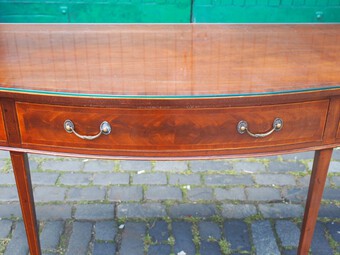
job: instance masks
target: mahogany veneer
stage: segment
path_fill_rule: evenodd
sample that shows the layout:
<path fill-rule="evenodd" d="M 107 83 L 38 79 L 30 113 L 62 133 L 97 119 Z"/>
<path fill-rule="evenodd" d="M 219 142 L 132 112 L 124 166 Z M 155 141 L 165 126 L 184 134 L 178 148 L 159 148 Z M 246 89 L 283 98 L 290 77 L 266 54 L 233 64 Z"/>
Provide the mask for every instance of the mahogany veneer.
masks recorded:
<path fill-rule="evenodd" d="M 189 109 L 183 108 L 172 109 L 118 108 L 77 107 L 71 106 L 37 104 L 17 102 L 16 107 L 22 143 L 24 148 L 47 150 L 55 150 L 68 152 L 71 147 L 75 153 L 95 154 L 97 151 L 104 155 L 123 155 L 125 151 L 133 152 L 137 156 L 144 156 L 155 157 L 163 155 L 168 157 L 172 156 L 205 155 L 237 154 L 239 149 L 258 150 L 262 148 L 269 148 L 273 151 L 279 150 L 279 146 L 292 145 L 298 148 L 304 148 L 308 145 L 321 145 L 329 104 L 328 99 L 310 102 L 246 107 L 218 107 Z M 112 127 L 111 135 L 103 135 L 94 141 L 83 140 L 65 131 L 63 124 L 68 118 L 75 123 L 75 130 L 81 134 L 97 134 L 102 121 L 107 121 Z M 257 133 L 264 133 L 271 129 L 273 121 L 276 117 L 280 117 L 284 122 L 284 128 L 270 136 L 259 139 L 255 139 L 245 134 L 238 133 L 236 128 L 239 121 L 246 120 L 249 124 L 249 129 Z"/>
<path fill-rule="evenodd" d="M 101 158 L 168 159 L 240 157 L 277 154 L 308 150 L 316 151 L 298 251 L 298 255 L 307 255 L 312 238 L 333 149 L 340 145 L 340 24 L 315 25 L 134 25 L 44 25 L 0 24 L 0 148 L 10 152 L 31 254 L 41 255 L 27 155 L 26 152 Z M 64 129 L 64 120 L 73 120 L 75 131 L 82 135 L 96 135 L 99 131 L 99 125 L 105 120 L 112 128 L 110 135 L 102 135 L 91 141 L 82 139 Z M 237 127 L 240 120 L 247 121 L 249 132 L 268 135 L 256 138 L 238 131 Z M 270 133 L 275 118 L 280 118 L 284 121 L 280 130 Z"/>
<path fill-rule="evenodd" d="M 7 145 L 7 139 L 5 127 L 2 111 L 1 105 L 0 107 L 0 144 L 3 145 Z"/>

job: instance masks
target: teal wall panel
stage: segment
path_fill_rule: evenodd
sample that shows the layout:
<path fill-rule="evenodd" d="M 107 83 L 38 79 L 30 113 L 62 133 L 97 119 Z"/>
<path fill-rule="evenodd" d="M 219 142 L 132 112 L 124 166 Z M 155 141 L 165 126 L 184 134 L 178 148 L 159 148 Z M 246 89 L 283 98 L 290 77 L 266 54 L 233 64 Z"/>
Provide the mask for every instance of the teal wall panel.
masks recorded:
<path fill-rule="evenodd" d="M 15 0 L 17 1 L 0 0 L 0 22 L 24 22 L 28 23 L 33 22 L 39 23 L 52 22 L 90 23 L 186 23 L 190 22 L 191 8 L 191 0 L 118 0 L 84 1 L 70 0 L 58 1 L 38 1 L 40 0 L 25 1 Z"/>
<path fill-rule="evenodd" d="M 193 8 L 193 22 L 221 23 L 289 23 L 312 22 L 340 22 L 340 0 L 207 0 L 195 0 Z"/>
<path fill-rule="evenodd" d="M 316 22 L 340 22 L 340 0 L 0 0 L 0 22 L 47 23 L 47 22 L 54 23 L 68 22 L 75 23 L 188 23 L 192 21 L 199 23 L 283 23 Z"/>

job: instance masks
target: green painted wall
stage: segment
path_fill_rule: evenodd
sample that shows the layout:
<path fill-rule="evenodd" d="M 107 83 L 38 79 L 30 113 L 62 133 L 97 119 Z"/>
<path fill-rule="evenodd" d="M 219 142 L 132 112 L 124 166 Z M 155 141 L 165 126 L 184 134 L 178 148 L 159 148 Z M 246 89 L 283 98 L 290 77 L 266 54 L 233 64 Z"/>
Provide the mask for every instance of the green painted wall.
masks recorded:
<path fill-rule="evenodd" d="M 233 22 L 237 23 L 246 22 L 257 23 L 262 22 L 266 23 L 277 22 L 287 23 L 296 22 L 340 22 L 340 0 L 195 0 L 193 11 L 194 22 Z"/>
<path fill-rule="evenodd" d="M 81 1 L 73 0 L 54 0 L 50 1 L 34 0 L 29 1 L 21 0 L 0 0 L 0 22 L 23 22 L 27 23 L 32 22 L 42 23 L 47 22 L 60 22 L 83 23 L 186 23 L 190 22 L 191 4 L 191 0 L 100 0 L 102 1 L 94 0 Z"/>
<path fill-rule="evenodd" d="M 252 22 L 250 23 L 287 22 L 340 22 L 340 0 L 91 0 L 0 0 L 0 22 L 19 22 L 28 23 L 32 22 L 43 23 L 49 22 L 56 23 L 64 22 L 79 23 L 181 23 L 197 22 L 230 23 L 230 22 L 241 23 Z"/>

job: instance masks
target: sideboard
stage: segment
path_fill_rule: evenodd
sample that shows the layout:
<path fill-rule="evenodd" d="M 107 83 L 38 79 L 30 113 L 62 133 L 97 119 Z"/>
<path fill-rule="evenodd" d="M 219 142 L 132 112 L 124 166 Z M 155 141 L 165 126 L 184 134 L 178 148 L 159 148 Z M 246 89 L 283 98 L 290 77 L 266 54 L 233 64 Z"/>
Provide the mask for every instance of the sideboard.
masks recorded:
<path fill-rule="evenodd" d="M 78 157 L 167 160 L 172 159 L 230 158 L 278 154 L 309 150 L 316 150 L 301 232 L 298 254 L 308 254 L 318 213 L 333 148 L 340 146 L 340 25 L 334 24 L 239 24 L 128 25 L 90 24 L 0 24 L 0 149 L 10 152 L 31 255 L 41 255 L 27 153 L 37 153 Z"/>

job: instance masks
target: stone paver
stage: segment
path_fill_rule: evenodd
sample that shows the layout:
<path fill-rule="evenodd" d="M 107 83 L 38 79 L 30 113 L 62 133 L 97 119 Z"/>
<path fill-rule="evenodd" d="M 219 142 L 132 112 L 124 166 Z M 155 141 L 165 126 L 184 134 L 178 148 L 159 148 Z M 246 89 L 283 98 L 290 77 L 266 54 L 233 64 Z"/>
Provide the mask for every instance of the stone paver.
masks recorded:
<path fill-rule="evenodd" d="M 172 225 L 172 230 L 174 238 L 175 238 L 174 253 L 177 254 L 183 251 L 187 254 L 195 254 L 195 246 L 192 240 L 193 239 L 192 230 L 192 224 L 188 222 L 173 222 Z"/>
<path fill-rule="evenodd" d="M 251 226 L 254 245 L 256 250 L 256 254 L 263 254 L 280 255 L 280 251 L 279 250 L 272 230 L 269 221 L 256 221 L 258 222 L 253 222 Z"/>
<path fill-rule="evenodd" d="M 2 218 L 6 218 L 17 217 L 22 218 L 21 208 L 20 207 L 19 203 L 12 203 L 10 204 L 6 203 L 2 203 L 4 204 L 0 204 L 0 217 Z"/>
<path fill-rule="evenodd" d="M 340 162 L 336 161 L 332 161 L 330 164 L 329 169 L 329 173 L 340 173 Z"/>
<path fill-rule="evenodd" d="M 60 176 L 59 180 L 60 184 L 65 185 L 74 185 L 72 186 L 81 185 L 89 185 L 92 180 L 92 176 L 91 174 L 75 173 L 68 173 Z"/>
<path fill-rule="evenodd" d="M 173 218 L 194 217 L 209 217 L 213 216 L 217 214 L 217 210 L 215 205 L 211 204 L 180 204 L 178 205 L 174 205 L 170 207 L 169 212 L 169 216 Z"/>
<path fill-rule="evenodd" d="M 15 185 L 15 180 L 13 172 L 9 173 L 0 173 L 0 185 Z"/>
<path fill-rule="evenodd" d="M 83 166 L 83 162 L 79 160 L 50 160 L 42 162 L 41 167 L 44 170 L 60 171 L 67 172 L 78 172 L 82 170 Z"/>
<path fill-rule="evenodd" d="M 160 184 L 167 184 L 167 180 L 166 175 L 165 173 L 146 173 L 144 174 L 138 174 L 133 176 L 132 179 L 132 183 L 135 184 L 147 184 L 151 185 Z"/>
<path fill-rule="evenodd" d="M 223 171 L 232 170 L 232 164 L 229 163 L 229 162 L 221 160 L 198 160 L 196 161 L 191 161 L 190 163 L 191 169 L 194 173 L 197 172 L 217 171 Z"/>
<path fill-rule="evenodd" d="M 55 185 L 59 176 L 59 173 L 38 172 L 32 172 L 31 177 L 31 178 L 33 185 Z"/>
<path fill-rule="evenodd" d="M 87 254 L 88 249 L 90 240 L 91 240 L 91 236 L 93 225 L 92 223 L 88 222 L 74 222 L 73 225 L 72 233 L 70 238 L 68 248 L 66 252 L 66 255 L 82 255 Z"/>
<path fill-rule="evenodd" d="M 260 175 L 255 175 L 255 181 L 257 184 L 264 185 L 277 185 L 281 186 L 288 185 L 292 185 L 290 186 L 296 185 L 295 179 L 294 176 L 286 174 L 258 174 Z"/>
<path fill-rule="evenodd" d="M 246 197 L 244 188 L 234 187 L 236 188 L 223 189 L 225 188 L 215 188 L 215 196 L 217 200 L 234 200 L 232 201 L 238 200 L 242 200 L 242 201 L 246 200 Z"/>
<path fill-rule="evenodd" d="M 150 246 L 147 254 L 150 255 L 154 255 L 167 254 L 171 254 L 171 247 L 170 245 L 162 244 L 155 244 L 157 245 L 152 245 Z"/>
<path fill-rule="evenodd" d="M 226 221 L 224 224 L 224 229 L 223 229 L 226 239 L 230 244 L 231 249 L 234 250 L 242 251 L 246 251 L 250 252 L 251 250 L 250 238 L 249 236 L 247 224 L 244 222 L 239 220 L 236 220 L 232 221 Z"/>
<path fill-rule="evenodd" d="M 84 172 L 111 172 L 114 170 L 115 166 L 115 162 L 110 160 L 89 160 L 85 162 L 84 168 Z"/>
<path fill-rule="evenodd" d="M 231 175 L 208 175 L 204 177 L 205 181 L 205 184 L 208 185 L 252 185 L 253 183 L 251 176 L 247 175 L 241 175 L 243 176 L 237 175 L 239 176 Z"/>
<path fill-rule="evenodd" d="M 12 221 L 10 220 L 1 220 L 0 218 L 0 239 L 6 238 L 9 234 L 11 230 L 12 225 Z"/>
<path fill-rule="evenodd" d="M 66 188 L 60 187 L 43 186 L 39 186 L 34 189 L 34 196 L 35 202 L 43 202 L 60 201 L 64 201 L 65 196 L 66 192 Z"/>
<path fill-rule="evenodd" d="M 188 200 L 193 201 L 210 200 L 214 199 L 213 198 L 213 190 L 210 188 L 192 188 L 187 192 L 187 196 Z"/>
<path fill-rule="evenodd" d="M 181 174 L 171 174 L 169 178 L 169 184 L 174 185 L 200 185 L 201 183 L 201 179 L 200 175 L 194 174 L 185 175 Z"/>
<path fill-rule="evenodd" d="M 15 229 L 14 227 L 12 238 L 6 248 L 4 255 L 20 255 L 27 254 L 28 252 L 28 247 L 25 230 L 24 224 L 21 220 L 16 223 Z"/>
<path fill-rule="evenodd" d="M 257 210 L 255 206 L 253 205 L 248 204 L 242 205 L 227 204 L 223 204 L 222 207 L 222 216 L 226 218 L 232 218 L 237 219 L 244 218 L 257 214 Z"/>
<path fill-rule="evenodd" d="M 113 204 L 81 204 L 74 207 L 76 207 L 75 218 L 79 220 L 102 220 L 113 219 L 114 217 L 114 208 Z"/>
<path fill-rule="evenodd" d="M 313 159 L 314 157 L 314 151 L 308 151 L 306 152 L 296 153 L 290 154 L 286 154 L 282 155 L 282 159 L 285 160 L 304 160 Z"/>
<path fill-rule="evenodd" d="M 264 164 L 259 162 L 253 162 L 239 161 L 241 162 L 236 162 L 234 165 L 234 170 L 238 171 L 239 172 L 254 173 L 265 172 L 266 170 L 266 168 Z"/>
<path fill-rule="evenodd" d="M 332 182 L 333 182 L 335 186 L 340 187 L 340 176 L 335 176 L 333 177 L 332 178 Z"/>
<path fill-rule="evenodd" d="M 0 202 L 19 201 L 16 187 L 0 187 Z"/>
<path fill-rule="evenodd" d="M 308 191 L 308 187 L 303 187 L 301 188 L 297 187 L 299 188 L 293 187 L 295 188 L 289 188 L 288 190 L 284 190 L 283 195 L 283 196 L 286 200 L 291 202 L 300 203 L 306 200 Z"/>
<path fill-rule="evenodd" d="M 153 242 L 162 243 L 160 242 L 165 242 L 168 240 L 169 236 L 168 223 L 164 221 L 157 221 L 153 223 L 149 230 L 149 234 Z"/>
<path fill-rule="evenodd" d="M 297 162 L 285 162 L 275 161 L 271 161 L 268 167 L 270 172 L 301 172 L 306 171 L 306 168 L 304 164 Z"/>
<path fill-rule="evenodd" d="M 114 185 L 125 184 L 129 184 L 129 180 L 130 178 L 129 174 L 125 173 L 111 173 L 107 174 L 99 173 L 98 174 L 94 174 L 93 180 L 93 184 L 96 185 Z"/>
<path fill-rule="evenodd" d="M 109 221 L 100 221 L 95 223 L 95 238 L 96 240 L 107 241 L 114 241 L 114 239 L 117 233 L 117 226 L 115 222 L 111 220 Z"/>
<path fill-rule="evenodd" d="M 340 246 L 340 222 L 329 222 L 327 223 L 326 224 L 327 228 L 329 232 L 329 233 L 333 239 L 334 240 L 339 243 Z"/>
<path fill-rule="evenodd" d="M 108 194 L 108 200 L 111 201 L 139 201 L 143 199 L 143 191 L 142 186 L 129 186 L 117 187 L 117 186 L 109 189 Z"/>
<path fill-rule="evenodd" d="M 312 244 L 311 246 L 312 254 L 323 255 L 328 255 L 333 253 L 333 252 L 326 238 L 325 233 L 325 227 L 323 223 L 317 222 L 314 233 L 313 238 Z"/>
<path fill-rule="evenodd" d="M 144 204 L 136 203 L 128 203 L 126 204 L 119 204 L 117 207 L 117 216 L 120 218 L 155 218 L 164 217 L 167 215 L 165 206 L 159 203 L 142 203 Z"/>
<path fill-rule="evenodd" d="M 117 254 L 143 254 L 156 255 L 177 253 L 183 250 L 187 254 L 218 255 L 222 253 L 218 242 L 224 237 L 230 244 L 231 254 L 250 254 L 255 251 L 259 254 L 296 254 L 299 235 L 299 228 L 291 218 L 302 218 L 304 205 L 310 174 L 304 164 L 312 164 L 312 152 L 276 157 L 267 157 L 257 161 L 251 159 L 160 162 L 140 161 L 112 161 L 67 159 L 51 157 L 30 157 L 36 170 L 31 173 L 34 186 L 35 200 L 39 203 L 36 207 L 37 217 L 41 224 L 41 232 L 40 237 L 44 255 L 57 255 L 61 247 L 65 248 L 66 254 L 92 254 L 96 255 Z M 20 232 L 20 225 L 21 211 L 17 199 L 17 193 L 12 172 L 7 173 L 9 165 L 0 174 L 0 239 L 10 238 L 8 245 L 0 243 L 0 250 L 6 250 L 5 255 L 26 254 L 28 250 L 24 228 Z M 323 198 L 329 200 L 321 206 L 319 216 L 338 221 L 340 208 L 337 202 L 340 198 L 340 177 L 337 173 L 338 160 L 331 163 L 333 173 L 328 177 Z M 315 233 L 312 250 L 312 254 L 332 254 L 336 251 L 340 252 L 340 246 L 335 247 L 333 251 L 326 237 L 326 231 L 333 240 L 340 242 L 340 224 L 334 221 L 325 223 L 319 222 Z M 200 244 L 195 247 L 192 233 L 194 224 L 199 229 Z M 152 242 L 149 247 L 144 244 L 144 238 L 146 234 L 150 235 Z M 70 237 L 59 246 L 61 234 Z M 169 244 L 172 236 L 175 237 L 175 247 Z M 266 220 L 256 221 L 258 213 Z M 0 159 L 0 168 L 3 160 L 3 168 L 7 161 Z M 128 222 L 117 224 L 116 219 Z M 199 222 L 192 217 L 200 217 Z M 287 204 L 283 202 L 290 201 L 294 204 Z M 76 227 L 84 224 L 89 227 Z M 299 171 L 298 175 L 290 172 Z M 130 232 L 135 239 L 130 239 Z M 118 226 L 125 225 L 125 229 Z M 20 246 L 13 243 L 20 242 Z M 64 232 L 65 223 L 67 227 Z"/>
<path fill-rule="evenodd" d="M 122 240 L 121 244 L 120 255 L 144 255 L 144 239 L 146 228 L 146 227 L 145 223 L 126 222 L 122 235 Z"/>
<path fill-rule="evenodd" d="M 320 207 L 318 216 L 320 217 L 335 218 L 339 218 L 340 212 L 340 206 L 335 205 L 331 204 L 329 205 L 321 205 Z"/>
<path fill-rule="evenodd" d="M 126 161 L 120 161 L 120 170 L 125 171 L 136 171 L 134 172 L 143 171 L 149 171 L 152 169 L 152 165 L 150 161 L 137 161 L 130 160 Z"/>
<path fill-rule="evenodd" d="M 282 245 L 285 246 L 293 246 L 297 247 L 299 242 L 300 232 L 299 228 L 293 222 L 285 220 L 277 220 L 275 224 L 276 233 L 277 233 Z"/>
<path fill-rule="evenodd" d="M 91 201 L 98 201 L 103 200 L 105 199 L 106 189 L 105 189 L 102 187 L 88 187 L 84 188 L 72 188 L 68 190 L 66 200 L 69 201 L 84 201 L 82 200 Z"/>
<path fill-rule="evenodd" d="M 259 204 L 259 209 L 262 215 L 266 218 L 285 218 L 296 217 L 300 217 L 303 215 L 304 209 L 302 205 L 290 204 L 283 204 L 279 203 L 281 204 Z"/>
<path fill-rule="evenodd" d="M 61 204 L 59 205 L 37 205 L 36 208 L 36 212 L 38 220 L 64 220 L 69 219 L 71 218 L 72 210 L 72 206 L 67 204 Z"/>
<path fill-rule="evenodd" d="M 262 188 L 246 188 L 246 192 L 248 197 L 248 200 L 253 201 L 270 201 L 281 200 L 281 195 L 279 190 L 274 188 L 264 187 L 260 187 Z"/>
<path fill-rule="evenodd" d="M 50 222 L 46 222 L 42 231 L 40 235 L 41 248 L 44 250 L 51 249 L 56 250 L 59 244 L 60 238 L 60 237 L 63 232 L 64 228 L 64 222 L 62 221 L 52 221 Z"/>
<path fill-rule="evenodd" d="M 217 240 L 221 239 L 221 231 L 217 223 L 207 221 L 203 221 L 198 224 L 200 236 L 201 240 L 206 240 L 207 242 L 209 238 L 213 238 Z"/>
<path fill-rule="evenodd" d="M 115 244 L 113 243 L 103 243 L 95 242 L 94 245 L 93 251 L 92 255 L 110 255 L 115 254 L 116 248 Z"/>
<path fill-rule="evenodd" d="M 154 186 L 148 188 L 145 193 L 145 199 L 150 200 L 158 200 L 156 201 L 165 200 L 182 200 L 182 193 L 181 189 L 177 187 L 159 186 Z"/>
<path fill-rule="evenodd" d="M 188 168 L 187 162 L 185 161 L 157 161 L 154 168 L 155 171 L 162 171 L 169 172 L 167 171 L 176 172 L 183 172 L 187 170 Z"/>
<path fill-rule="evenodd" d="M 219 244 L 216 242 L 212 242 L 202 241 L 200 247 L 200 255 L 213 255 L 211 254 L 218 255 L 222 255 Z"/>
<path fill-rule="evenodd" d="M 340 189 L 325 188 L 323 194 L 323 199 L 332 200 L 340 200 Z"/>

